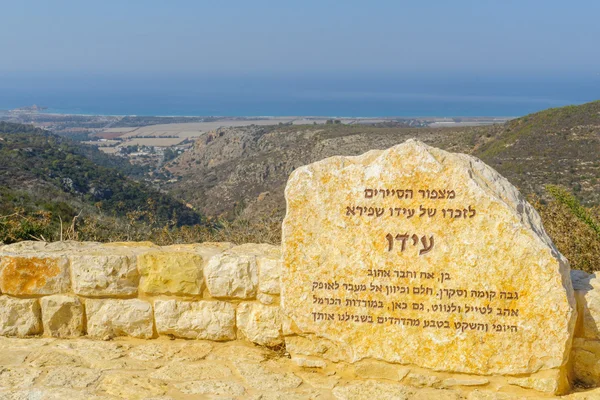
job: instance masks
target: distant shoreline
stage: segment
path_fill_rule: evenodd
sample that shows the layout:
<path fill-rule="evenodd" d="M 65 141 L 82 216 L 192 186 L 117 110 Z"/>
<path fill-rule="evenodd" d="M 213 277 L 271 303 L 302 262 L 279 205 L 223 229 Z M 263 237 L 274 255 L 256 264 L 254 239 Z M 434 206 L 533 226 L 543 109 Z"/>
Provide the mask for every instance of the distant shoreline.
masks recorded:
<path fill-rule="evenodd" d="M 15 113 L 11 110 L 0 110 L 0 116 L 5 115 L 27 115 L 50 116 L 67 117 L 71 116 L 76 117 L 112 117 L 123 118 L 127 117 L 142 118 L 216 118 L 220 120 L 275 120 L 280 119 L 284 120 L 295 119 L 324 120 L 330 119 L 359 120 L 404 120 L 411 119 L 434 120 L 467 119 L 476 120 L 480 119 L 491 120 L 495 119 L 500 120 L 508 120 L 522 117 L 517 115 L 507 116 L 493 116 L 489 115 L 471 116 L 458 115 L 446 116 L 425 116 L 421 115 L 407 116 L 348 116 L 332 115 L 326 116 L 304 115 L 275 116 L 271 115 L 251 116 L 240 115 L 236 116 L 220 115 L 150 115 L 128 114 L 109 114 L 87 113 L 40 112 L 21 112 Z"/>

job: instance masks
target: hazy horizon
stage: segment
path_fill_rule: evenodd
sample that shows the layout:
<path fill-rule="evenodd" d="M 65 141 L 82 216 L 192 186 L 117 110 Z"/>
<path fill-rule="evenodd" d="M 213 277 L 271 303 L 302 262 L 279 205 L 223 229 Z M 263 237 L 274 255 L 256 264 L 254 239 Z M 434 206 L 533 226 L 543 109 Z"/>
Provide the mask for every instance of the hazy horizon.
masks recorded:
<path fill-rule="evenodd" d="M 597 100 L 600 92 L 600 76 L 547 77 L 467 76 L 435 77 L 369 75 L 350 76 L 291 76 L 287 77 L 241 76 L 177 76 L 159 75 L 143 77 L 122 75 L 116 76 L 66 76 L 53 78 L 29 76 L 0 80 L 0 111 L 35 104 L 51 108 L 49 112 L 71 114 L 141 115 L 297 116 L 305 115 L 320 116 L 376 117 L 391 116 L 415 117 L 420 116 L 519 116 L 547 108 L 587 102 Z"/>
<path fill-rule="evenodd" d="M 600 2 L 585 0 L 567 6 L 559 0 L 484 2 L 471 0 L 411 2 L 377 1 L 368 3 L 352 1 L 342 3 L 311 0 L 295 3 L 260 0 L 253 2 L 232 1 L 224 3 L 184 0 L 173 3 L 154 1 L 107 1 L 96 3 L 67 0 L 50 3 L 38 0 L 4 3 L 0 36 L 9 40 L 0 41 L 0 110 L 39 103 L 59 112 L 155 115 L 252 115 L 435 116 L 464 115 L 517 116 L 547 108 L 592 101 L 600 98 L 600 52 L 595 51 L 600 33 Z"/>

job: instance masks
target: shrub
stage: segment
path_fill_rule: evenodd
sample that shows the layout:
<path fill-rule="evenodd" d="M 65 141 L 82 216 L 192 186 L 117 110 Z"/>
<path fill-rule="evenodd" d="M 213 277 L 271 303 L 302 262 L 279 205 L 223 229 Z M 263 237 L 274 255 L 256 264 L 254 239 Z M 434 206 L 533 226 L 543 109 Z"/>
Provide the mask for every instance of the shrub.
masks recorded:
<path fill-rule="evenodd" d="M 551 200 L 543 203 L 538 197 L 530 197 L 530 201 L 540 214 L 546 231 L 560 252 L 569 260 L 571 268 L 591 272 L 600 270 L 600 237 L 597 219 L 600 214 L 596 209 L 583 207 L 573 195 L 563 188 L 555 186 L 547 186 L 546 189 L 551 196 Z"/>

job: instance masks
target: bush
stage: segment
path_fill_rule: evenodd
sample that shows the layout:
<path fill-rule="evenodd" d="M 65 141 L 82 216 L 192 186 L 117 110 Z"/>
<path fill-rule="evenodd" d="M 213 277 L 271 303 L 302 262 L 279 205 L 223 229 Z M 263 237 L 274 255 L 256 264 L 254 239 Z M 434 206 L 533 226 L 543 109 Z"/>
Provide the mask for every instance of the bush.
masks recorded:
<path fill-rule="evenodd" d="M 16 209 L 14 213 L 2 216 L 0 216 L 0 243 L 8 244 L 26 240 L 51 240 L 52 236 L 51 217 L 51 213 L 42 211 L 31 214 L 27 214 L 21 209 Z"/>
<path fill-rule="evenodd" d="M 551 201 L 543 202 L 537 197 L 532 197 L 530 201 L 540 214 L 546 231 L 558 249 L 570 262 L 571 268 L 591 272 L 600 270 L 600 226 L 597 219 L 600 213 L 597 209 L 587 208 L 581 205 L 573 195 L 563 188 L 555 186 L 547 186 L 546 190 L 551 196 Z"/>

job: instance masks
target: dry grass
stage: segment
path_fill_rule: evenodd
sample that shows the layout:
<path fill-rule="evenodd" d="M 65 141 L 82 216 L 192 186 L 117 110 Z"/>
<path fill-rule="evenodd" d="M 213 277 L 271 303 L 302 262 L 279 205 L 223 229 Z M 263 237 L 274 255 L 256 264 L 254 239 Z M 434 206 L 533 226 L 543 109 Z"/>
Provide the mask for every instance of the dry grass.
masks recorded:
<path fill-rule="evenodd" d="M 204 225 L 185 226 L 177 227 L 174 221 L 157 221 L 152 213 L 145 211 L 128 212 L 125 218 L 118 218 L 102 215 L 78 215 L 71 221 L 56 220 L 48 211 L 29 214 L 19 209 L 12 213 L 0 217 L 0 243 L 7 244 L 25 240 L 59 241 L 66 240 L 108 242 L 123 241 L 151 241 L 160 245 L 208 242 L 231 242 L 236 244 L 249 243 L 262 243 L 279 244 L 281 237 L 281 220 L 275 216 L 269 216 L 250 221 L 239 217 L 233 221 L 225 220 L 209 220 Z"/>
<path fill-rule="evenodd" d="M 530 202 L 540 212 L 545 229 L 559 250 L 570 262 L 572 269 L 577 269 L 589 272 L 600 270 L 600 233 L 597 228 L 600 214 L 600 207 L 589 208 L 581 206 L 569 192 L 559 187 L 552 186 L 548 188 L 553 200 L 545 203 L 536 197 L 530 198 Z"/>

